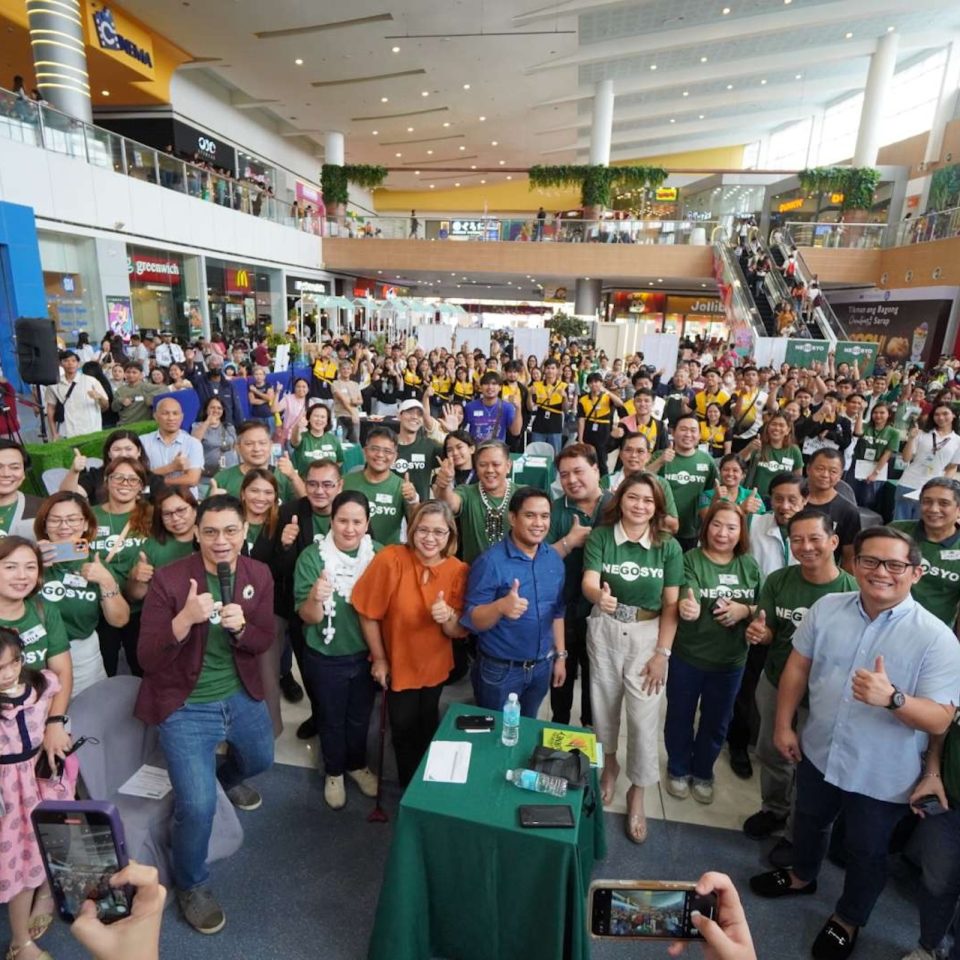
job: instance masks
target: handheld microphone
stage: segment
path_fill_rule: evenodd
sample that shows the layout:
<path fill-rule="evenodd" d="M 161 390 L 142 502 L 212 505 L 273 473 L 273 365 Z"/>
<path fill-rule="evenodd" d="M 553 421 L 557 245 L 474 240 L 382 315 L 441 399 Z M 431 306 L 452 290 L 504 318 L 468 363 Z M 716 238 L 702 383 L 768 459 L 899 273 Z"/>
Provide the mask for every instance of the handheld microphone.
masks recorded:
<path fill-rule="evenodd" d="M 217 575 L 219 583 L 222 605 L 227 605 L 233 603 L 234 583 L 229 563 L 224 561 L 217 564 Z M 236 636 L 235 632 L 224 627 L 223 629 L 232 637 Z"/>

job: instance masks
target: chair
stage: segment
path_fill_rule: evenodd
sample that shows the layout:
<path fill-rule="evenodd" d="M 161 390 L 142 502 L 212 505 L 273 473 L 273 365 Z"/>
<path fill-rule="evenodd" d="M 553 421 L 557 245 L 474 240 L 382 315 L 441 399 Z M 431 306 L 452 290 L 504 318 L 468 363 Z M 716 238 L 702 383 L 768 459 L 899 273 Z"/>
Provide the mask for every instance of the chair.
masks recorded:
<path fill-rule="evenodd" d="M 527 444 L 524 451 L 524 456 L 536 456 L 545 457 L 552 461 L 556 454 L 553 446 L 549 443 L 541 441 L 535 441 Z"/>
<path fill-rule="evenodd" d="M 43 471 L 42 476 L 42 482 L 48 494 L 52 495 L 58 491 L 61 483 L 70 471 L 69 468 L 61 467 L 55 467 Z"/>
<path fill-rule="evenodd" d="M 74 737 L 85 736 L 96 738 L 100 744 L 88 743 L 77 752 L 82 782 L 91 799 L 112 802 L 117 808 L 123 820 L 128 856 L 157 867 L 161 882 L 169 887 L 172 876 L 170 861 L 170 826 L 173 809 L 173 792 L 159 800 L 122 795 L 116 791 L 144 764 L 166 768 L 166 761 L 160 746 L 156 728 L 148 726 L 132 715 L 141 680 L 130 676 L 114 676 L 100 681 L 78 694 L 70 704 L 71 726 Z M 218 783 L 216 809 L 208 852 L 208 862 L 226 858 L 236 852 L 243 842 L 243 831 L 234 808 Z"/>
<path fill-rule="evenodd" d="M 87 469 L 91 470 L 96 469 L 103 467 L 103 461 L 101 458 L 91 457 L 86 457 L 87 465 Z"/>

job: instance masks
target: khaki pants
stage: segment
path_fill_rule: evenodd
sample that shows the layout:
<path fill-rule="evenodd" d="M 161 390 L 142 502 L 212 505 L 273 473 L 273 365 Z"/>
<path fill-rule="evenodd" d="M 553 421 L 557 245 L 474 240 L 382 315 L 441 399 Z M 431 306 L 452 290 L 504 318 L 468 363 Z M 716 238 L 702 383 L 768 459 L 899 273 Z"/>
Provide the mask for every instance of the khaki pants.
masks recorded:
<path fill-rule="evenodd" d="M 626 699 L 627 733 L 627 755 L 626 774 L 632 784 L 644 787 L 658 783 L 660 778 L 658 749 L 660 705 L 665 691 L 665 686 L 656 694 L 643 693 L 641 689 L 641 673 L 658 643 L 659 619 L 634 623 L 621 623 L 595 609 L 587 623 L 587 641 L 591 680 L 591 698 L 595 732 L 606 753 L 616 752 L 619 741 L 621 706 Z"/>
<path fill-rule="evenodd" d="M 760 719 L 760 725 L 756 749 L 756 754 L 761 766 L 760 782 L 761 786 L 762 809 L 769 811 L 779 817 L 787 817 L 786 836 L 790 838 L 795 800 L 795 774 L 796 766 L 785 759 L 773 744 L 777 697 L 777 691 L 764 672 L 758 681 L 755 697 Z M 796 729 L 799 737 L 808 715 L 808 710 L 801 706 L 797 712 Z"/>

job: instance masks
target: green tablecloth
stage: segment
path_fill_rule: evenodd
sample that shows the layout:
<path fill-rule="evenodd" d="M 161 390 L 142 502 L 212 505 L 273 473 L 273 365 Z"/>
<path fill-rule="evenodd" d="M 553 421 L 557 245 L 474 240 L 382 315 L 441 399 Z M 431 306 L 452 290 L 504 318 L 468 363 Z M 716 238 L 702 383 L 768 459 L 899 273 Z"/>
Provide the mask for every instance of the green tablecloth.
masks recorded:
<path fill-rule="evenodd" d="M 556 475 L 554 463 L 551 458 L 540 456 L 527 456 L 523 454 L 511 454 L 512 466 L 512 479 L 517 486 L 531 486 L 549 492 Z"/>
<path fill-rule="evenodd" d="M 473 744 L 467 784 L 425 783 L 422 764 L 402 799 L 380 895 L 368 954 L 369 960 L 430 960 L 435 957 L 474 960 L 515 957 L 525 960 L 587 960 L 589 953 L 586 896 L 594 861 L 607 853 L 601 806 L 586 808 L 583 790 L 571 791 L 565 800 L 521 790 L 504 780 L 507 768 L 525 766 L 547 723 L 523 717 L 518 745 L 508 749 L 500 743 L 501 714 L 458 703 L 450 707 L 434 739 L 467 740 Z M 576 828 L 533 830 L 519 828 L 517 808 L 523 804 L 568 803 L 574 807 Z M 498 716 L 494 733 L 467 735 L 455 729 L 455 718 L 463 713 L 487 713 Z M 598 797 L 597 778 L 594 770 L 591 803 Z"/>
<path fill-rule="evenodd" d="M 363 448 L 357 444 L 353 444 L 345 441 L 341 444 L 343 452 L 343 458 L 342 471 L 344 475 L 357 466 L 363 466 L 364 462 Z"/>
<path fill-rule="evenodd" d="M 23 492 L 46 497 L 47 493 L 42 483 L 42 475 L 45 470 L 58 467 L 70 467 L 74 457 L 74 448 L 78 449 L 85 455 L 102 459 L 104 441 L 117 427 L 96 433 L 72 438 L 66 438 L 44 444 L 26 444 L 26 449 L 31 459 L 31 467 L 24 484 Z M 151 420 L 130 424 L 123 428 L 141 435 L 157 430 L 156 421 Z"/>

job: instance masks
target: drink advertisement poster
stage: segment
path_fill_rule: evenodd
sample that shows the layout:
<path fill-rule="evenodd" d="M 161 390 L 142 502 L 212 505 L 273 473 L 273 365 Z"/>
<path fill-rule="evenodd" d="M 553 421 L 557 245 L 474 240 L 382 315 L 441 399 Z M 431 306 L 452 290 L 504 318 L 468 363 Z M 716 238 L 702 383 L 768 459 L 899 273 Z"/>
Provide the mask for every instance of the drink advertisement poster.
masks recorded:
<path fill-rule="evenodd" d="M 129 343 L 134 330 L 131 300 L 127 297 L 106 296 L 108 330 L 111 334 L 121 337 L 124 343 Z"/>

